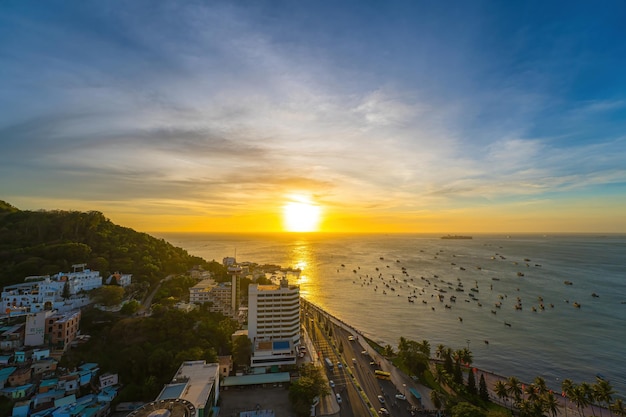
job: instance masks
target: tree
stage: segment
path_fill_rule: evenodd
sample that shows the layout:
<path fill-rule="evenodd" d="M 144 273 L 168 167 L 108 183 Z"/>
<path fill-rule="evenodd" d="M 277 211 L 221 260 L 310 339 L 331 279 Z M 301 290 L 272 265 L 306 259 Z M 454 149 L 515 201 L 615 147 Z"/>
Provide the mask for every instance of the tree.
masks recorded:
<path fill-rule="evenodd" d="M 578 411 L 581 417 L 584 417 L 582 409 L 589 404 L 588 397 L 585 388 L 581 385 L 573 387 L 570 394 L 571 401 L 575 403 Z"/>
<path fill-rule="evenodd" d="M 481 409 L 469 403 L 465 402 L 462 402 L 451 408 L 451 417 L 486 417 L 486 413 Z"/>
<path fill-rule="evenodd" d="M 293 408 L 297 415 L 303 417 L 308 416 L 315 397 L 322 397 L 330 393 L 328 386 L 319 369 L 310 363 L 306 363 L 300 370 L 300 375 L 298 379 L 290 385 L 289 392 L 289 398 Z"/>
<path fill-rule="evenodd" d="M 612 400 L 612 396 L 615 392 L 609 382 L 601 378 L 596 377 L 597 381 L 592 387 L 594 399 L 603 405 L 608 408 Z M 602 415 L 602 409 L 601 412 Z"/>
<path fill-rule="evenodd" d="M 489 395 L 484 374 L 481 373 L 480 379 L 479 382 L 479 396 L 482 401 L 487 402 L 489 401 Z"/>
<path fill-rule="evenodd" d="M 385 357 L 391 357 L 394 355 L 394 351 L 392 346 L 389 344 L 388 344 L 383 348 L 383 352 L 382 352 Z"/>
<path fill-rule="evenodd" d="M 127 315 L 131 315 L 138 311 L 141 306 L 141 305 L 138 301 L 134 300 L 130 300 L 124 304 L 120 310 L 121 314 Z"/>
<path fill-rule="evenodd" d="M 543 411 L 549 413 L 552 417 L 556 417 L 558 413 L 558 409 L 559 405 L 557 400 L 552 392 L 548 391 L 541 394 L 541 399 L 542 407 Z"/>
<path fill-rule="evenodd" d="M 124 289 L 119 286 L 111 286 L 108 285 L 92 290 L 91 295 L 95 302 L 107 306 L 111 306 L 119 304 L 122 300 L 124 295 Z"/>
<path fill-rule="evenodd" d="M 624 406 L 623 401 L 622 399 L 618 399 L 613 403 L 611 404 L 610 409 L 611 411 L 616 413 L 616 415 L 621 416 L 626 416 L 626 409 Z"/>
<path fill-rule="evenodd" d="M 512 398 L 517 402 L 520 400 L 522 392 L 521 381 L 516 377 L 511 375 L 506 382 L 507 392 L 510 398 Z"/>
<path fill-rule="evenodd" d="M 70 286 L 68 281 L 67 280 L 64 284 L 62 292 L 62 296 L 63 300 L 67 300 L 71 295 Z"/>
<path fill-rule="evenodd" d="M 249 365 L 252 352 L 252 343 L 248 337 L 244 335 L 237 336 L 233 342 L 232 350 L 234 362 L 238 365 Z"/>
<path fill-rule="evenodd" d="M 429 395 L 431 401 L 434 407 L 438 410 L 440 410 L 443 404 L 443 400 L 442 396 L 440 392 L 435 390 L 432 390 Z"/>
<path fill-rule="evenodd" d="M 565 405 L 565 416 L 567 417 L 567 398 L 571 398 L 574 386 L 573 380 L 565 378 L 561 383 L 562 395 L 564 397 Z"/>
<path fill-rule="evenodd" d="M 468 376 L 467 385 L 468 393 L 474 397 L 477 393 L 476 383 L 474 373 L 472 369 L 470 369 L 469 372 Z"/>
<path fill-rule="evenodd" d="M 496 395 L 499 399 L 504 400 L 508 399 L 509 392 L 508 389 L 507 385 L 502 380 L 498 380 L 494 385 L 494 391 Z"/>
<path fill-rule="evenodd" d="M 453 374 L 454 382 L 459 385 L 463 385 L 463 376 L 461 368 L 460 363 L 459 361 L 456 361 L 454 367 Z"/>

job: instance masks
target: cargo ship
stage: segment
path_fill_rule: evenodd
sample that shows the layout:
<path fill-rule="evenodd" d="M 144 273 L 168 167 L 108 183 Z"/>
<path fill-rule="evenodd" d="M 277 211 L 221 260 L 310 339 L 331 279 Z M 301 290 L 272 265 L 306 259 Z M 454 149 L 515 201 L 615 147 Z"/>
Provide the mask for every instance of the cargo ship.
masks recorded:
<path fill-rule="evenodd" d="M 454 235 L 445 235 L 447 236 L 442 236 L 441 239 L 471 239 L 474 237 L 470 236 Z"/>

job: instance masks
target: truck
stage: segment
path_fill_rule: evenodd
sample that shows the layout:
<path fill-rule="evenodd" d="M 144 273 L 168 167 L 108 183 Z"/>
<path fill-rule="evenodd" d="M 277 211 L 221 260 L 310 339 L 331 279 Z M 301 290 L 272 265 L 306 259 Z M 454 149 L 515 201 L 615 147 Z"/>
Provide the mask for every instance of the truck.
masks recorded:
<path fill-rule="evenodd" d="M 329 370 L 333 370 L 333 363 L 329 358 L 325 358 L 325 362 L 327 367 Z"/>

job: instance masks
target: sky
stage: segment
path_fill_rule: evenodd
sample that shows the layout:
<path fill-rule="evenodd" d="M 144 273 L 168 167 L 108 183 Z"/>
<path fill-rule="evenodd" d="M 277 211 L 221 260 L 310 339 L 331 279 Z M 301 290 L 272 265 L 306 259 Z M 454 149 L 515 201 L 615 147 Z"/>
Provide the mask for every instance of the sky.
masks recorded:
<path fill-rule="evenodd" d="M 0 198 L 23 210 L 99 210 L 114 222 L 140 231 L 259 232 L 283 230 L 285 205 L 304 201 L 322 214 L 317 230 L 328 232 L 527 233 L 588 232 L 626 232 L 626 4 L 622 1 L 287 1 L 39 1 L 3 0 L 0 4 Z"/>

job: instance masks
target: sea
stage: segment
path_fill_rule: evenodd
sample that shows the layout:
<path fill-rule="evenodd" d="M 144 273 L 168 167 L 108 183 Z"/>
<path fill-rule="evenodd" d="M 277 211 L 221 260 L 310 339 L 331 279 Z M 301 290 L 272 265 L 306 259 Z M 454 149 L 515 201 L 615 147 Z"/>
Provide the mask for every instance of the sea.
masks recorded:
<path fill-rule="evenodd" d="M 626 398 L 626 235 L 473 235 L 471 239 L 442 239 L 440 235 L 410 234 L 369 235 L 303 234 L 161 234 L 157 235 L 197 256 L 220 262 L 225 257 L 262 264 L 273 264 L 300 269 L 300 274 L 288 274 L 289 282 L 300 285 L 302 296 L 353 327 L 380 344 L 396 347 L 400 337 L 418 341 L 429 340 L 433 354 L 439 343 L 454 349 L 469 348 L 477 368 L 530 382 L 537 376 L 543 377 L 550 388 L 558 391 L 564 378 L 569 378 L 575 383 L 595 383 L 598 376 L 609 381 L 620 398 Z"/>

